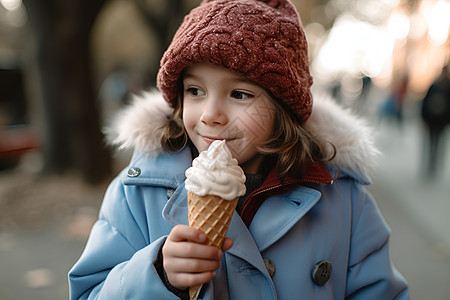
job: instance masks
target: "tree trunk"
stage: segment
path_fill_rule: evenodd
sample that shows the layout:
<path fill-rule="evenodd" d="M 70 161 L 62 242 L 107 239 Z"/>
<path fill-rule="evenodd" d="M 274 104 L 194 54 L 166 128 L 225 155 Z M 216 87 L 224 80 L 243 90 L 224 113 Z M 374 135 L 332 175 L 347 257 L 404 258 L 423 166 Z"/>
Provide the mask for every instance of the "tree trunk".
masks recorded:
<path fill-rule="evenodd" d="M 137 0 L 133 0 L 141 16 L 147 27 L 153 29 L 157 40 L 154 45 L 157 50 L 157 55 L 160 59 L 172 40 L 173 36 L 183 20 L 184 16 L 192 9 L 191 4 L 187 4 L 185 0 L 169 0 L 159 1 Z M 152 80 L 156 79 L 156 75 L 159 69 L 159 67 L 151 70 L 149 76 Z"/>
<path fill-rule="evenodd" d="M 91 29 L 98 12 L 106 0 L 38 0 L 23 0 L 29 17 L 30 45 L 30 59 L 28 67 L 30 72 L 28 79 L 35 81 L 35 89 L 28 93 L 38 115 L 34 119 L 40 124 L 45 170 L 59 173 L 72 169 L 80 171 L 84 179 L 89 182 L 94 183 L 103 179 L 110 174 L 111 164 L 110 154 L 104 146 L 103 139 L 100 129 L 99 114 L 99 107 L 93 85 L 91 67 L 91 58 L 89 44 Z"/>

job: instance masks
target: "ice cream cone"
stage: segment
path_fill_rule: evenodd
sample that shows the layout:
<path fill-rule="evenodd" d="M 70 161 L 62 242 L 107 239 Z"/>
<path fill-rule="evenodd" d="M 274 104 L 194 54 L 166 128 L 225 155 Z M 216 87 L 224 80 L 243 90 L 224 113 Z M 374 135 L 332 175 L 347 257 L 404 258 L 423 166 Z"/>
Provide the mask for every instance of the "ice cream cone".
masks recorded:
<path fill-rule="evenodd" d="M 223 243 L 239 197 L 238 197 L 233 200 L 226 200 L 214 195 L 210 195 L 200 196 L 188 191 L 188 204 L 189 212 L 188 217 L 190 226 L 201 230 L 207 236 L 207 240 L 205 244 L 216 247 L 220 249 Z M 201 286 L 197 286 L 189 288 L 190 299 L 196 299 L 197 294 Z"/>
<path fill-rule="evenodd" d="M 190 287 L 189 290 L 189 299 L 191 300 L 195 300 L 197 299 L 197 295 L 199 291 L 202 286 L 203 285 L 198 285 L 200 286 Z"/>
<path fill-rule="evenodd" d="M 189 212 L 188 217 L 190 226 L 201 230 L 207 237 L 205 244 L 216 247 L 220 249 L 223 243 L 239 197 L 245 194 L 246 189 L 245 184 L 246 176 L 236 160 L 232 155 L 226 144 L 225 140 L 216 140 L 209 146 L 207 150 L 201 152 L 198 157 L 193 160 L 192 166 L 186 170 L 186 176 L 185 187 L 188 192 L 188 204 Z M 190 300 L 196 299 L 202 285 L 189 288 Z"/>

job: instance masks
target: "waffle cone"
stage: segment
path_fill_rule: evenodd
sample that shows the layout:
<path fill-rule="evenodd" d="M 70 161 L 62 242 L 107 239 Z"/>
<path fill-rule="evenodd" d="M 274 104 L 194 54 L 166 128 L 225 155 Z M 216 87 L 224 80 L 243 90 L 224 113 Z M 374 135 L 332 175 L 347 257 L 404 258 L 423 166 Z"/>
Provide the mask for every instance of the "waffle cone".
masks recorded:
<path fill-rule="evenodd" d="M 189 226 L 199 229 L 207 236 L 207 241 L 204 243 L 210 246 L 214 246 L 220 249 L 224 241 L 226 233 L 230 224 L 239 197 L 236 198 L 230 201 L 214 195 L 210 195 L 200 196 L 188 191 L 188 204 L 189 212 L 188 216 L 189 222 Z M 197 293 L 201 286 L 197 286 L 189 288 L 190 299 L 196 299 Z"/>

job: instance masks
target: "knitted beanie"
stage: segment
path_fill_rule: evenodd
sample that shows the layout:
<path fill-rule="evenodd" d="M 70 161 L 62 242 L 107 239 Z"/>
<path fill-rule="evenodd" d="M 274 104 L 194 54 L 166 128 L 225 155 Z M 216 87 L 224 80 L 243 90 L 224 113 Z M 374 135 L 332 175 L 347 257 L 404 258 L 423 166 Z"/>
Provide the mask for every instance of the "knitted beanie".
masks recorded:
<path fill-rule="evenodd" d="M 239 1 L 221 0 L 204 1 L 200 5 L 191 11 L 185 18 L 175 35 L 169 47 L 161 59 L 161 66 L 157 78 L 157 84 L 165 99 L 173 106 L 177 96 L 179 77 L 184 68 L 199 62 L 204 62 L 223 67 L 241 74 L 270 91 L 273 95 L 285 103 L 298 117 L 298 122 L 303 123 L 309 118 L 312 108 L 312 99 L 310 91 L 312 80 L 310 75 L 307 42 L 298 13 L 292 3 L 287 0 L 243 0 Z"/>

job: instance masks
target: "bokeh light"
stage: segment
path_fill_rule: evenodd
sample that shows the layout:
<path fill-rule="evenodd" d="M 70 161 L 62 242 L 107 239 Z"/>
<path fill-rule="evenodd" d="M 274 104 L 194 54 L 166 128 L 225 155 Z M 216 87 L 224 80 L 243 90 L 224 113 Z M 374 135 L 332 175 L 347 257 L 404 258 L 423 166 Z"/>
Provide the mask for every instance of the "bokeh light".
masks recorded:
<path fill-rule="evenodd" d="M 359 20 L 348 14 L 343 14 L 336 21 L 320 51 L 313 65 L 314 73 L 320 77 L 323 82 L 332 81 L 338 76 L 344 73 L 349 73 L 355 75 L 363 74 L 372 77 L 381 76 L 386 69 L 386 65 L 389 64 L 393 48 L 393 39 L 381 29 L 371 24 Z"/>
<path fill-rule="evenodd" d="M 22 1 L 20 0 L 0 0 L 0 2 L 4 8 L 10 11 L 14 11 L 20 9 L 22 5 Z"/>
<path fill-rule="evenodd" d="M 438 1 L 433 7 L 428 16 L 428 37 L 431 43 L 438 45 L 443 45 L 447 40 L 449 34 L 450 20 L 450 3 L 446 1 Z"/>

